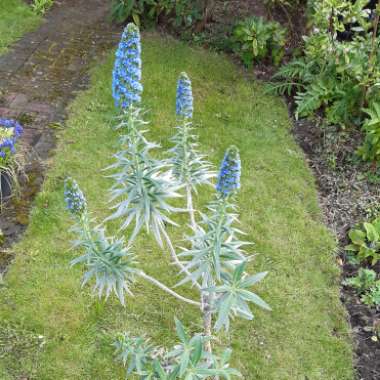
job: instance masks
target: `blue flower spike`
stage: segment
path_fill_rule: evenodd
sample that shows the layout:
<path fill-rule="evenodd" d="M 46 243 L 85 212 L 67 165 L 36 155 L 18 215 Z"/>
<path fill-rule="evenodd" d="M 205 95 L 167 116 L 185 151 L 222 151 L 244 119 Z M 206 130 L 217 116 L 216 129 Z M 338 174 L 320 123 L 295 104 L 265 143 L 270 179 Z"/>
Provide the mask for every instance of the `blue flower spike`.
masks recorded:
<path fill-rule="evenodd" d="M 87 210 L 87 203 L 84 195 L 80 188 L 75 180 L 71 178 L 66 178 L 64 186 L 64 197 L 66 204 L 67 209 L 75 216 L 81 217 Z"/>
<path fill-rule="evenodd" d="M 129 23 L 124 30 L 122 37 L 117 50 L 113 74 L 113 95 L 116 107 L 117 107 L 127 111 L 132 104 L 140 103 L 143 89 L 141 82 L 141 48 L 140 33 L 138 28 L 134 23 Z"/>
<path fill-rule="evenodd" d="M 193 102 L 192 87 L 191 82 L 188 76 L 185 72 L 182 72 L 179 77 L 177 84 L 176 107 L 176 112 L 177 116 L 182 118 L 191 119 L 193 115 Z"/>
<path fill-rule="evenodd" d="M 220 168 L 216 189 L 222 197 L 227 197 L 233 194 L 240 189 L 241 163 L 239 151 L 236 146 L 230 146 L 226 152 Z"/>

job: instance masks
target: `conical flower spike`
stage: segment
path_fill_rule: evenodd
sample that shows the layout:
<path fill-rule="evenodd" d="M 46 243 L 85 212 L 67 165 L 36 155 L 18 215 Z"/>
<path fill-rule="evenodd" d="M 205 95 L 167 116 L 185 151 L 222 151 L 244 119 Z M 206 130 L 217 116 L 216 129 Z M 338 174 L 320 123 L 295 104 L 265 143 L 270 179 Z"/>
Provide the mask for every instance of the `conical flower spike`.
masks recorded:
<path fill-rule="evenodd" d="M 71 178 L 67 178 L 65 181 L 64 190 L 64 196 L 66 204 L 67 209 L 74 215 L 79 217 L 86 212 L 87 208 L 87 203 L 83 193 L 79 187 L 76 181 Z"/>
<path fill-rule="evenodd" d="M 216 189 L 223 197 L 226 197 L 237 191 L 240 187 L 241 165 L 239 150 L 234 146 L 230 146 L 226 152 L 220 168 Z"/>
<path fill-rule="evenodd" d="M 141 95 L 143 88 L 141 82 L 141 52 L 140 33 L 138 28 L 135 24 L 131 23 L 127 25 L 124 31 L 116 53 L 116 58 L 113 73 L 113 95 L 116 107 L 119 107 L 126 110 L 133 104 L 141 102 Z"/>
<path fill-rule="evenodd" d="M 176 108 L 177 116 L 189 119 L 191 119 L 193 115 L 193 99 L 191 81 L 185 72 L 180 74 L 177 84 Z"/>

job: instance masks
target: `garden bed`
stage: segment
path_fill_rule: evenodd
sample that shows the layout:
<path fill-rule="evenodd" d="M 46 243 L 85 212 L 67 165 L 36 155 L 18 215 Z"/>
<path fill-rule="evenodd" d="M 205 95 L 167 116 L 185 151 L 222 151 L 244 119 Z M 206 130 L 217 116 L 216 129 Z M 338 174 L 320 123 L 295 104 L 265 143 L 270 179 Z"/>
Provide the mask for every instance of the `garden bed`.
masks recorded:
<path fill-rule="evenodd" d="M 380 198 L 378 175 L 372 171 L 368 164 L 362 164 L 354 160 L 356 150 L 361 143 L 362 135 L 354 130 L 349 130 L 345 133 L 336 131 L 336 127 L 323 128 L 317 120 L 294 120 L 294 126 L 293 131 L 296 139 L 307 155 L 309 163 L 315 174 L 319 188 L 320 202 L 324 211 L 326 223 L 335 233 L 339 242 L 339 253 L 338 262 L 342 269 L 342 278 L 348 278 L 357 274 L 357 267 L 350 264 L 347 260 L 344 248 L 348 243 L 348 233 L 350 229 L 368 218 L 371 212 L 378 211 L 375 207 L 379 204 Z M 360 379 L 370 380 L 380 378 L 380 343 L 374 338 L 376 335 L 373 329 L 380 323 L 380 312 L 374 308 L 370 308 L 362 303 L 357 293 L 348 287 L 342 286 L 342 299 L 349 312 L 352 329 L 355 337 L 356 367 Z M 374 269 L 380 274 L 380 266 L 376 265 Z"/>
<path fill-rule="evenodd" d="M 165 148 L 169 147 L 168 138 L 173 134 L 175 85 L 179 72 L 186 70 L 193 81 L 197 124 L 202 148 L 215 165 L 219 162 L 226 147 L 232 143 L 238 145 L 241 151 L 243 168 L 242 189 L 239 199 L 242 223 L 248 231 L 247 239 L 255 241 L 254 251 L 259 253 L 252 264 L 255 271 L 269 270 L 270 274 L 260 287 L 260 294 L 271 303 L 273 311 L 269 313 L 258 310 L 252 323 L 237 322 L 232 346 L 234 350 L 233 362 L 240 368 L 246 379 L 293 379 L 297 378 L 353 380 L 350 336 L 344 311 L 339 300 L 338 270 L 331 255 L 334 245 L 333 238 L 322 224 L 313 178 L 303 161 L 303 156 L 290 135 L 290 125 L 286 108 L 279 98 L 266 95 L 262 87 L 244 77 L 241 72 L 222 56 L 191 48 L 166 37 L 143 35 L 144 87 L 144 104 L 149 110 L 152 134 Z M 110 128 L 116 112 L 110 90 L 113 53 L 106 64 L 95 71 L 91 90 L 79 96 L 72 106 L 67 129 L 61 132 L 53 167 L 49 171 L 41 193 L 37 196 L 29 227 L 22 241 L 15 246 L 16 259 L 6 277 L 6 286 L 0 289 L 1 304 L 0 316 L 9 326 L 3 333 L 13 332 L 21 339 L 43 336 L 44 345 L 29 344 L 25 350 L 13 345 L 0 362 L 6 380 L 22 375 L 39 378 L 99 379 L 124 377 L 123 369 L 114 362 L 110 343 L 115 333 L 127 329 L 139 333 L 144 331 L 158 344 L 170 343 L 173 338 L 173 312 L 195 331 L 200 323 L 196 315 L 174 300 L 163 297 L 159 290 L 139 285 L 138 297 L 129 299 L 125 311 L 115 301 L 104 303 L 92 298 L 89 289 L 79 287 L 80 270 L 69 268 L 69 261 L 76 255 L 70 249 L 69 219 L 63 207 L 63 180 L 68 175 L 75 177 L 87 195 L 89 204 L 99 218 L 108 214 L 107 193 L 111 181 L 98 174 L 112 161 L 112 155 L 117 148 L 117 133 Z M 136 249 L 142 267 L 171 286 L 177 281 L 168 264 L 149 237 L 145 236 L 138 240 Z M 202 192 L 199 208 L 209 199 L 209 191 Z M 171 234 L 180 240 L 180 229 L 171 229 Z"/>

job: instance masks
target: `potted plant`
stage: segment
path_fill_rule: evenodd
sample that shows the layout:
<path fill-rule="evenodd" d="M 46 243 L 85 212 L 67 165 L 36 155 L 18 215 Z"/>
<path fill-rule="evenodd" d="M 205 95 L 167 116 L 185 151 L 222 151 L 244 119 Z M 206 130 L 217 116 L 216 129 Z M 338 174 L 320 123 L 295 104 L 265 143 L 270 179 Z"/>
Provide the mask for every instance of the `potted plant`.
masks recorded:
<path fill-rule="evenodd" d="M 16 160 L 15 156 L 16 150 L 15 146 L 18 139 L 21 135 L 23 130 L 21 126 L 17 121 L 8 119 L 0 118 L 0 202 L 10 197 L 13 185 L 17 183 Z"/>

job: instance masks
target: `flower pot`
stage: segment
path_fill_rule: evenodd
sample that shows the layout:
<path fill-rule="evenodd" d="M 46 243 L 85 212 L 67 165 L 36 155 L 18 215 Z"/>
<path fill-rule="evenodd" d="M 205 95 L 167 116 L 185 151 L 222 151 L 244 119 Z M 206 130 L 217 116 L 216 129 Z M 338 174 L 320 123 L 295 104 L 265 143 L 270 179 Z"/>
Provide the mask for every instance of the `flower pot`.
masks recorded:
<path fill-rule="evenodd" d="M 6 172 L 0 172 L 0 202 L 7 200 L 11 195 L 12 191 L 12 181 L 10 175 Z"/>

